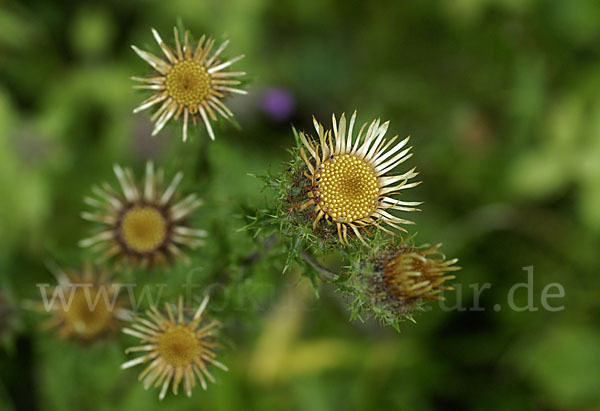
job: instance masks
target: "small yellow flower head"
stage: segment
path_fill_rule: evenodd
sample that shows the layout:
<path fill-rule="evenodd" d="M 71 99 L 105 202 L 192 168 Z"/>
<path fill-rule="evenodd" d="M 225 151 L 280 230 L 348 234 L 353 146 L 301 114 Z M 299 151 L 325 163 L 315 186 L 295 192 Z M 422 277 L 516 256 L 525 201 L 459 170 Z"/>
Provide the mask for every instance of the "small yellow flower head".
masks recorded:
<path fill-rule="evenodd" d="M 162 169 L 155 173 L 152 161 L 146 164 L 146 176 L 143 184 L 136 184 L 131 170 L 115 165 L 114 171 L 122 189 L 120 193 L 107 184 L 100 187 L 93 187 L 93 192 L 98 198 L 88 197 L 84 199 L 87 205 L 95 208 L 95 212 L 83 212 L 81 217 L 98 224 L 97 231 L 90 237 L 80 242 L 81 247 L 91 247 L 100 254 L 101 260 L 113 257 L 130 262 L 134 265 L 164 264 L 172 262 L 176 257 L 189 261 L 181 250 L 181 245 L 193 248 L 203 244 L 202 238 L 206 236 L 205 231 L 188 227 L 186 218 L 203 203 L 194 193 L 182 199 L 176 189 L 184 174 L 178 172 L 168 186 L 164 187 L 164 173 Z"/>
<path fill-rule="evenodd" d="M 51 313 L 51 318 L 43 324 L 44 328 L 56 328 L 60 337 L 81 342 L 89 342 L 97 340 L 116 330 L 120 320 L 126 318 L 126 312 L 123 308 L 122 299 L 119 298 L 118 289 L 108 282 L 108 274 L 104 271 L 87 264 L 83 269 L 65 270 L 58 268 L 53 270 L 58 282 L 58 286 L 43 290 L 42 301 L 35 306 L 40 311 Z"/>
<path fill-rule="evenodd" d="M 393 233 L 381 223 L 396 229 L 405 231 L 399 224 L 411 224 L 412 222 L 393 215 L 390 211 L 415 211 L 419 202 L 405 202 L 394 198 L 403 190 L 416 186 L 418 182 L 408 183 L 417 174 L 414 169 L 399 175 L 389 175 L 396 167 L 411 157 L 410 147 L 406 148 L 409 138 L 396 142 L 398 135 L 388 140 L 384 138 L 390 122 L 381 123 L 379 119 L 362 125 L 356 137 L 353 132 L 357 112 L 354 112 L 347 127 L 346 114 L 342 114 L 338 125 L 336 117 L 332 116 L 333 131 L 324 129 L 314 118 L 314 124 L 318 137 L 318 142 L 300 131 L 299 136 L 301 142 L 300 155 L 306 167 L 304 174 L 309 181 L 304 194 L 308 200 L 298 208 L 298 213 L 310 206 L 314 206 L 313 229 L 320 223 L 335 224 L 339 241 L 343 244 L 348 243 L 348 231 L 366 244 L 360 231 L 369 233 L 369 227 L 377 227 L 386 232 Z"/>
<path fill-rule="evenodd" d="M 452 286 L 444 286 L 445 282 L 456 277 L 452 275 L 444 275 L 448 272 L 458 270 L 458 266 L 451 266 L 459 260 L 455 259 L 446 261 L 438 252 L 441 243 L 433 247 L 418 248 L 408 247 L 387 259 L 385 263 L 381 277 L 383 290 L 394 299 L 400 302 L 409 302 L 422 299 L 433 300 L 443 300 L 439 293 L 445 290 L 453 290 Z"/>
<path fill-rule="evenodd" d="M 241 83 L 237 78 L 245 75 L 245 72 L 234 72 L 225 70 L 245 56 L 241 55 L 228 61 L 221 61 L 220 56 L 230 42 L 225 40 L 214 52 L 212 51 L 216 40 L 202 36 L 194 50 L 190 43 L 188 30 L 185 33 L 182 46 L 178 30 L 174 28 L 175 49 L 166 45 L 156 30 L 152 29 L 153 35 L 166 58 L 160 58 L 151 53 L 132 46 L 133 50 L 157 72 L 147 77 L 132 77 L 133 80 L 144 83 L 133 88 L 151 90 L 156 93 L 140 104 L 133 112 L 136 113 L 161 103 L 151 118 L 155 125 L 152 135 L 157 135 L 170 119 L 183 119 L 183 141 L 187 141 L 189 120 L 196 124 L 199 120 L 203 122 L 211 139 L 216 139 L 210 122 L 217 120 L 217 114 L 227 119 L 233 118 L 233 113 L 222 101 L 231 94 L 248 94 L 245 90 L 238 88 Z"/>
<path fill-rule="evenodd" d="M 208 296 L 203 300 L 191 319 L 185 318 L 182 298 L 180 297 L 177 310 L 174 315 L 171 305 L 167 304 L 165 313 L 161 313 L 154 307 L 147 311 L 145 317 L 141 316 L 134 318 L 131 328 L 124 328 L 122 332 L 140 339 L 140 345 L 126 349 L 126 353 L 141 352 L 146 353 L 135 359 L 125 362 L 120 368 L 125 369 L 140 364 L 150 362 L 138 377 L 146 390 L 152 385 L 157 388 L 162 387 L 158 398 L 163 399 L 170 385 L 175 396 L 181 382 L 188 397 L 190 397 L 198 379 L 202 388 L 206 390 L 207 386 L 206 380 L 216 382 L 209 368 L 215 366 L 227 371 L 227 367 L 215 359 L 216 355 L 214 349 L 220 346 L 215 340 L 214 334 L 220 323 L 216 321 L 204 322 L 202 315 L 208 303 Z"/>
<path fill-rule="evenodd" d="M 454 289 L 446 283 L 456 277 L 447 273 L 461 269 L 455 265 L 457 259 L 446 260 L 439 250 L 441 243 L 432 247 L 428 246 L 417 247 L 405 245 L 378 252 L 367 261 L 358 265 L 354 283 L 355 299 L 355 306 L 358 310 L 367 308 L 377 317 L 389 324 L 393 325 L 402 320 L 411 317 L 414 312 L 421 310 L 426 302 L 432 300 L 443 300 L 442 292 Z"/>

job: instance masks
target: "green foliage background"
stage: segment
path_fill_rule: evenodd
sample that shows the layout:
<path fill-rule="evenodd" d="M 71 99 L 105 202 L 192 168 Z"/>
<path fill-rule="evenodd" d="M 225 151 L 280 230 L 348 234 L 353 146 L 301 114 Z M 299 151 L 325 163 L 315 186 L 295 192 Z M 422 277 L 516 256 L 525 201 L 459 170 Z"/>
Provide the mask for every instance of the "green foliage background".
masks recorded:
<path fill-rule="evenodd" d="M 13 308 L 9 321 L 0 321 L 4 349 L 0 352 L 0 410 L 100 410 L 163 409 L 184 410 L 475 409 L 600 409 L 599 252 L 600 238 L 600 2 L 589 0 L 324 1 L 260 0 L 202 1 L 64 1 L 32 0 L 0 2 L 0 287 Z M 417 324 L 405 323 L 400 334 L 375 322 L 349 322 L 347 302 L 329 286 L 321 286 L 318 300 L 307 280 L 300 279 L 298 266 L 282 276 L 284 257 L 281 246 L 267 247 L 240 230 L 247 210 L 265 208 L 271 198 L 250 175 L 279 169 L 294 141 L 290 125 L 310 132 L 313 113 L 327 126 L 332 112 L 351 112 L 357 107 L 361 122 L 377 117 L 391 119 L 390 134 L 411 135 L 415 156 L 406 165 L 418 167 L 424 184 L 405 193 L 406 200 L 424 200 L 423 212 L 411 217 L 417 222 L 418 242 L 443 242 L 448 257 L 459 257 L 462 267 L 447 305 L 474 306 L 471 284 L 492 283 L 479 299 L 484 311 L 445 311 L 438 306 L 416 318 Z M 215 371 L 218 382 L 189 399 L 170 395 L 159 405 L 156 391 L 145 391 L 136 380 L 139 370 L 118 370 L 133 339 L 124 335 L 85 348 L 38 329 L 43 316 L 22 309 L 22 301 L 40 298 L 36 284 L 55 281 L 43 263 L 49 259 L 68 266 L 79 264 L 87 256 L 75 245 L 91 228 L 78 217 L 92 183 L 114 181 L 112 163 L 131 165 L 140 176 L 147 157 L 171 171 L 186 170 L 185 189 L 199 192 L 206 202 L 195 223 L 210 232 L 208 245 L 193 255 L 192 267 L 177 267 L 171 272 L 135 273 L 136 279 L 150 283 L 168 283 L 164 298 L 175 298 L 187 276 L 212 290 L 211 312 L 224 322 L 227 348 L 220 356 L 231 372 Z M 148 114 L 130 114 L 143 95 L 132 90 L 129 76 L 148 73 L 147 65 L 130 50 L 130 44 L 154 48 L 150 27 L 156 27 L 170 43 L 170 30 L 179 20 L 197 36 L 206 32 L 220 39 L 231 38 L 230 55 L 247 54 L 236 67 L 250 73 L 249 96 L 230 100 L 241 128 L 216 127 L 217 141 L 210 142 L 202 129 L 184 146 L 178 126 L 170 126 L 153 140 Z M 295 113 L 286 121 L 277 122 L 262 111 L 264 92 L 271 87 L 282 87 L 296 99 Z M 510 286 L 526 280 L 525 266 L 534 266 L 533 297 L 539 311 L 514 312 L 505 304 Z M 550 313 L 539 306 L 543 287 L 555 281 L 564 286 L 566 297 L 550 301 L 566 309 Z M 524 306 L 527 294 L 520 289 L 516 302 Z M 324 261 L 334 269 L 339 261 Z"/>

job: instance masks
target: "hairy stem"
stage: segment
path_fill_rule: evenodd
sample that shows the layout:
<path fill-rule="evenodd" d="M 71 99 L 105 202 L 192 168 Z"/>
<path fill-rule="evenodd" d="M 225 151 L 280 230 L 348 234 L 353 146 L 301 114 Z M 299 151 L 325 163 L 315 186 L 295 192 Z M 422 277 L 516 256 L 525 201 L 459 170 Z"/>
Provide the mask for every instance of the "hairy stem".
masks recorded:
<path fill-rule="evenodd" d="M 319 263 L 311 256 L 304 250 L 300 250 L 300 256 L 314 268 L 319 274 L 322 280 L 329 282 L 337 280 L 340 276 L 338 274 L 328 269 Z"/>

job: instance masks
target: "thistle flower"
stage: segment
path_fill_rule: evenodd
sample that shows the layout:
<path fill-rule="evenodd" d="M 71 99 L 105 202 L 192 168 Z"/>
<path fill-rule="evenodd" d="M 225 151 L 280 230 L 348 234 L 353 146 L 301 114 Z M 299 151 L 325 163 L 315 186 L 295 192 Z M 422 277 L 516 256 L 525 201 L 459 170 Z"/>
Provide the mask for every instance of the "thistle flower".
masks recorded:
<path fill-rule="evenodd" d="M 118 293 L 118 287 L 112 286 L 109 282 L 109 274 L 105 271 L 88 264 L 82 268 L 69 270 L 54 267 L 52 270 L 58 281 L 58 285 L 49 289 L 43 289 L 42 302 L 35 305 L 36 310 L 50 313 L 51 317 L 41 325 L 46 329 L 56 328 L 60 337 L 81 342 L 90 342 L 98 339 L 116 330 L 120 320 L 127 318 L 127 312 L 124 308 Z"/>
<path fill-rule="evenodd" d="M 303 133 L 298 133 L 301 141 L 300 155 L 307 168 L 305 175 L 309 181 L 306 193 L 309 198 L 299 209 L 314 206 L 314 214 L 313 229 L 323 219 L 336 225 L 339 241 L 343 244 L 348 243 L 348 228 L 362 241 L 366 244 L 359 230 L 367 231 L 370 226 L 376 225 L 386 232 L 394 233 L 380 224 L 384 223 L 396 229 L 406 231 L 398 224 L 408 224 L 412 222 L 393 215 L 390 211 L 415 211 L 420 202 L 405 202 L 394 198 L 400 191 L 416 186 L 418 182 L 408 183 L 409 180 L 417 175 L 414 169 L 399 175 L 388 175 L 392 170 L 412 156 L 409 152 L 411 147 L 402 150 L 408 143 L 409 137 L 397 143 L 398 135 L 387 141 L 384 137 L 389 125 L 389 120 L 381 125 L 380 120 L 373 120 L 368 126 L 364 123 L 357 136 L 352 136 L 356 117 L 355 111 L 347 128 L 345 113 L 341 115 L 339 126 L 334 115 L 332 116 L 333 136 L 330 130 L 325 131 L 322 125 L 312 118 L 320 141 L 315 141 Z"/>
<path fill-rule="evenodd" d="M 442 291 L 453 290 L 452 286 L 444 285 L 448 281 L 454 279 L 454 275 L 447 274 L 461 268 L 454 265 L 459 259 L 446 260 L 439 250 L 441 245 L 416 247 L 405 244 L 390 250 L 378 252 L 366 262 L 359 264 L 354 284 L 355 303 L 358 309 L 367 308 L 386 323 L 395 324 L 400 320 L 411 317 L 412 313 L 422 309 L 427 300 L 443 300 Z"/>
<path fill-rule="evenodd" d="M 156 135 L 170 119 L 176 120 L 183 116 L 183 141 L 187 140 L 188 122 L 190 118 L 194 124 L 202 120 L 211 139 L 216 139 L 210 122 L 218 120 L 216 113 L 229 120 L 234 114 L 222 101 L 231 94 L 248 94 L 245 90 L 235 87 L 242 83 L 235 78 L 245 76 L 245 72 L 233 72 L 224 70 L 245 56 L 241 55 L 230 60 L 222 61 L 219 57 L 229 43 L 228 39 L 211 53 L 216 40 L 203 35 L 193 51 L 189 38 L 189 31 L 185 32 L 182 48 L 178 31 L 174 27 L 175 50 L 165 44 L 156 30 L 152 28 L 152 33 L 167 60 L 158 57 L 149 52 L 143 51 L 132 45 L 133 50 L 157 72 L 150 77 L 132 77 L 133 80 L 144 83 L 133 88 L 151 90 L 156 93 L 141 103 L 133 112 L 136 113 L 162 102 L 150 119 L 156 123 L 152 135 Z"/>
<path fill-rule="evenodd" d="M 186 218 L 203 203 L 194 193 L 180 200 L 176 189 L 183 177 L 183 172 L 178 172 L 167 187 L 163 189 L 164 171 L 160 168 L 156 173 L 152 162 L 147 162 L 145 182 L 139 185 L 135 182 L 131 169 L 122 169 L 118 164 L 113 168 L 122 190 L 121 194 L 105 183 L 101 188 L 95 185 L 92 189 L 94 194 L 100 199 L 85 197 L 85 203 L 95 208 L 94 212 L 83 212 L 81 215 L 84 219 L 101 224 L 93 235 L 79 242 L 82 247 L 92 247 L 93 251 L 101 253 L 99 259 L 115 258 L 144 266 L 151 264 L 172 262 L 176 257 L 189 261 L 179 247 L 186 246 L 193 249 L 203 244 L 201 238 L 206 236 L 206 231 L 187 227 Z"/>
<path fill-rule="evenodd" d="M 126 353 L 139 352 L 145 352 L 146 354 L 122 364 L 120 368 L 125 369 L 140 364 L 150 362 L 148 366 L 143 370 L 138 379 L 143 382 L 143 386 L 147 390 L 152 384 L 156 387 L 162 386 L 159 396 L 161 400 L 165 397 L 168 387 L 172 385 L 173 394 L 177 395 L 179 386 L 182 381 L 187 397 L 191 396 L 192 390 L 195 386 L 197 377 L 203 389 L 207 388 L 206 380 L 216 382 L 208 367 L 212 365 L 227 371 L 227 367 L 215 359 L 216 355 L 213 349 L 220 346 L 215 341 L 214 332 L 221 324 L 215 320 L 202 325 L 202 315 L 208 303 L 208 295 L 202 302 L 192 318 L 188 321 L 184 316 L 183 299 L 179 298 L 176 318 L 169 304 L 165 304 L 166 308 L 166 316 L 161 313 L 153 305 L 146 313 L 146 317 L 136 317 L 131 328 L 124 328 L 122 332 L 140 339 L 140 345 L 126 349 Z"/>

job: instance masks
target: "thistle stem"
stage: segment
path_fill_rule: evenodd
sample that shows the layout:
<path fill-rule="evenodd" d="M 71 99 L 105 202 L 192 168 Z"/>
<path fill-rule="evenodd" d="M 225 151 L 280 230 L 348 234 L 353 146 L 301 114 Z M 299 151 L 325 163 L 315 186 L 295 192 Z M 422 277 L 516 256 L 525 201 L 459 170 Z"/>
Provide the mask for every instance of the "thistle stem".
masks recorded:
<path fill-rule="evenodd" d="M 338 274 L 328 269 L 319 263 L 311 256 L 304 250 L 300 250 L 300 256 L 316 270 L 319 274 L 322 280 L 327 282 L 331 282 L 337 280 L 340 276 Z"/>
<path fill-rule="evenodd" d="M 197 146 L 198 146 L 198 150 L 195 165 L 194 172 L 196 179 L 204 178 L 208 178 L 211 172 L 210 164 L 208 160 L 208 156 L 207 153 L 208 149 L 207 138 L 201 138 L 207 136 L 200 136 Z M 200 133 L 196 130 L 196 137 Z"/>

